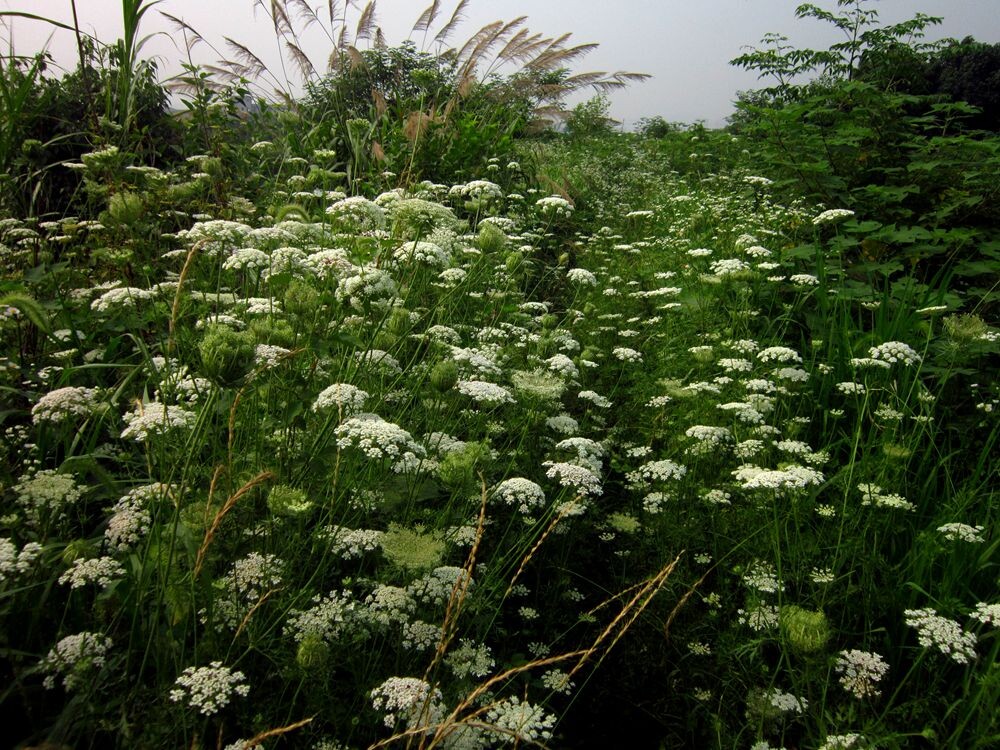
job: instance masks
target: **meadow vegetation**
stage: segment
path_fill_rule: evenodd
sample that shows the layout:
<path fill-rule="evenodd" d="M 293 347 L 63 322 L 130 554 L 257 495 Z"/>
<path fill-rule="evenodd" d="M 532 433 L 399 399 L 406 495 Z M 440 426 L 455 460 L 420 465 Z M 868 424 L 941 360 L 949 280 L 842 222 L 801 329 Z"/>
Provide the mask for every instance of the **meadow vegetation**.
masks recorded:
<path fill-rule="evenodd" d="M 232 59 L 211 67 L 195 63 L 197 48 L 216 43 L 176 16 L 167 16 L 187 42 L 184 73 L 165 83 L 141 56 L 144 23 L 170 3 L 123 0 L 124 38 L 109 46 L 80 33 L 78 69 L 53 77 L 46 54 L 3 57 L 0 81 L 0 715 L 14 747 L 369 748 L 624 747 L 806 748 L 993 748 L 1000 740 L 997 454 L 1000 236 L 996 105 L 997 47 L 974 42 L 924 43 L 932 17 L 884 27 L 870 1 L 841 0 L 797 11 L 843 29 L 846 43 L 813 52 L 774 35 L 732 62 L 770 76 L 769 87 L 743 94 L 727 129 L 647 119 L 637 133 L 616 132 L 601 93 L 644 76 L 570 70 L 592 46 L 530 32 L 524 18 L 489 25 L 453 44 L 467 1 L 423 11 L 408 42 L 391 47 L 378 28 L 375 4 L 261 1 L 297 84 L 235 40 L 222 40 Z M 330 39 L 324 65 L 308 59 L 301 35 L 315 26 Z M 590 86 L 597 96 L 569 109 L 568 94 Z M 169 111 L 169 88 L 185 109 Z"/>

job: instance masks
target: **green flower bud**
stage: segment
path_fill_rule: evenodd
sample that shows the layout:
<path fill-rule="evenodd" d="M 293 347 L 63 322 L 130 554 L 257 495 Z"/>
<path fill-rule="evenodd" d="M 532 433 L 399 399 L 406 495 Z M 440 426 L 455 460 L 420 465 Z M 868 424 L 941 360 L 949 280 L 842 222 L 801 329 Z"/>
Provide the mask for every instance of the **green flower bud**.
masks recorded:
<path fill-rule="evenodd" d="M 459 374 L 457 363 L 452 360 L 444 360 L 435 365 L 430 374 L 430 381 L 433 388 L 440 393 L 444 393 L 449 391 L 454 387 L 458 380 Z"/>
<path fill-rule="evenodd" d="M 306 671 L 318 671 L 325 668 L 329 660 L 329 647 L 320 635 L 313 633 L 307 633 L 300 644 L 296 654 L 296 661 L 300 668 Z"/>
<path fill-rule="evenodd" d="M 312 510 L 313 504 L 303 490 L 284 485 L 276 485 L 270 490 L 267 500 L 268 507 L 275 515 L 292 517 L 305 515 Z"/>
<path fill-rule="evenodd" d="M 141 219 L 144 212 L 143 202 L 139 196 L 131 192 L 125 191 L 111 195 L 108 208 L 108 215 L 112 223 L 128 226 L 135 224 Z"/>
<path fill-rule="evenodd" d="M 785 641 L 793 651 L 801 655 L 813 654 L 823 650 L 827 644 L 831 634 L 828 620 L 823 612 L 804 609 L 795 605 L 789 605 L 781 608 L 779 615 L 779 622 L 782 635 Z"/>
<path fill-rule="evenodd" d="M 205 375 L 212 380 L 224 386 L 232 386 L 252 370 L 254 364 L 255 348 L 253 335 L 248 332 L 238 332 L 220 324 L 209 327 L 199 345 L 199 352 L 202 362 L 202 368 Z"/>
<path fill-rule="evenodd" d="M 285 309 L 289 314 L 304 318 L 311 317 L 319 307 L 320 301 L 320 294 L 308 284 L 297 279 L 290 282 L 286 290 L 284 300 Z"/>
<path fill-rule="evenodd" d="M 497 253 L 503 251 L 507 244 L 508 239 L 505 233 L 498 227 L 490 223 L 483 223 L 479 225 L 476 243 L 479 249 L 485 253 Z"/>

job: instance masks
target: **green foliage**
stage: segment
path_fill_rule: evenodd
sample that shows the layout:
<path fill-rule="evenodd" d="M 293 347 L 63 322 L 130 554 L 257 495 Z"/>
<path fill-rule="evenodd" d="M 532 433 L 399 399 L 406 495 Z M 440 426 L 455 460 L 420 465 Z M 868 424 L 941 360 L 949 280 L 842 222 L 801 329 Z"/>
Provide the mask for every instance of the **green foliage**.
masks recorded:
<path fill-rule="evenodd" d="M 648 117 L 640 118 L 637 125 L 637 131 L 645 137 L 654 138 L 664 138 L 671 134 L 681 130 L 683 126 L 679 123 L 675 123 L 669 122 L 661 116 Z"/>
<path fill-rule="evenodd" d="M 747 53 L 731 62 L 773 78 L 777 85 L 741 96 L 732 129 L 753 141 L 760 149 L 762 171 L 781 177 L 785 191 L 833 206 L 853 209 L 859 216 L 876 220 L 881 227 L 868 241 L 880 243 L 876 256 L 867 258 L 866 268 L 882 262 L 887 272 L 916 267 L 925 282 L 947 272 L 953 260 L 964 260 L 963 272 L 980 284 L 996 273 L 991 247 L 996 241 L 998 185 L 995 179 L 1000 139 L 968 128 L 981 111 L 948 95 L 959 90 L 940 85 L 942 70 L 962 67 L 961 48 L 920 43 L 925 28 L 940 20 L 920 14 L 903 23 L 880 27 L 876 11 L 863 1 L 839 1 L 840 15 L 810 5 L 799 7 L 798 15 L 830 22 L 850 38 L 823 51 L 797 50 L 782 39 L 766 38 L 767 47 Z M 815 80 L 798 84 L 797 77 L 810 73 L 821 74 Z"/>
<path fill-rule="evenodd" d="M 610 103 L 606 96 L 600 94 L 587 101 L 576 105 L 570 112 L 565 124 L 567 134 L 573 137 L 588 137 L 604 135 L 613 130 L 615 122 L 609 115 Z"/>

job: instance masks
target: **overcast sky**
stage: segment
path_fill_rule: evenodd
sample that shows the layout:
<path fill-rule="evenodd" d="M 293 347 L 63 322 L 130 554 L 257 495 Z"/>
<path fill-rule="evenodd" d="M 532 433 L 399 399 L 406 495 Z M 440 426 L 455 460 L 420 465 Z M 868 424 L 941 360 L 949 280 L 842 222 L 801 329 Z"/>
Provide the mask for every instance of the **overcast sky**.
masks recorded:
<path fill-rule="evenodd" d="M 576 71 L 632 71 L 652 74 L 652 79 L 611 95 L 612 115 L 630 124 L 643 116 L 660 115 L 671 121 L 690 122 L 701 120 L 712 126 L 723 125 L 738 90 L 757 86 L 754 74 L 731 67 L 728 62 L 769 32 L 785 33 L 797 47 L 824 48 L 838 39 L 836 31 L 819 21 L 795 19 L 794 12 L 801 0 L 471 0 L 465 21 L 448 41 L 457 46 L 485 23 L 527 15 L 530 30 L 554 37 L 571 31 L 571 44 L 598 42 L 601 46 L 576 64 Z M 267 16 L 250 0 L 165 0 L 148 12 L 141 32 L 170 31 L 151 40 L 144 49 L 144 56 L 158 56 L 162 76 L 178 72 L 182 54 L 175 45 L 181 38 L 158 10 L 180 17 L 223 50 L 222 36 L 228 36 L 249 47 L 270 64 L 276 61 L 274 35 Z M 1000 0 L 881 0 L 876 6 L 884 23 L 898 22 L 921 12 L 945 18 L 941 25 L 931 28 L 928 39 L 972 36 L 984 42 L 1000 42 Z M 59 63 L 75 66 L 73 35 L 35 22 L 8 19 L 17 54 L 30 54 L 47 44 Z M 377 20 L 391 45 L 405 40 L 418 16 L 431 0 L 377 0 Z M 107 43 L 121 36 L 121 0 L 76 0 L 81 26 Z M 72 23 L 71 0 L 0 0 L 0 9 L 25 11 Z M 331 46 L 314 28 L 305 38 L 307 52 L 321 69 Z M 434 31 L 446 22 L 458 0 L 444 0 Z M 196 48 L 197 61 L 212 63 L 218 59 L 207 47 Z M 352 31 L 360 11 L 351 10 L 347 22 Z M 822 7 L 835 8 L 835 0 L 813 0 Z M 326 7 L 326 0 L 308 0 L 313 7 Z"/>

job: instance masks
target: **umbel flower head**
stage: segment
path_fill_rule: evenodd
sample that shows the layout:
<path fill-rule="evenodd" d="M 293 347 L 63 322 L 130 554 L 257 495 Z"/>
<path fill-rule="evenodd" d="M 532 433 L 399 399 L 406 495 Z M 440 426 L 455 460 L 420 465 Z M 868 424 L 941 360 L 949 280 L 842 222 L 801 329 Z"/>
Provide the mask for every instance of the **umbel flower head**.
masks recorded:
<path fill-rule="evenodd" d="M 418 678 L 408 677 L 391 677 L 371 691 L 372 706 L 383 714 L 385 726 L 392 728 L 398 722 L 410 729 L 417 727 L 430 726 L 440 721 L 443 716 L 443 695 L 439 689 L 433 688 L 426 682 Z"/>
<path fill-rule="evenodd" d="M 187 667 L 174 683 L 179 686 L 169 692 L 169 699 L 174 702 L 186 701 L 188 706 L 196 709 L 205 716 L 211 716 L 229 704 L 234 695 L 245 696 L 249 693 L 249 686 L 245 684 L 245 675 L 240 671 L 234 671 L 222 665 L 221 661 L 214 661 L 205 667 Z"/>
<path fill-rule="evenodd" d="M 66 422 L 77 418 L 86 417 L 93 413 L 98 404 L 97 391 L 91 388 L 79 387 L 63 387 L 50 392 L 41 397 L 32 409 L 32 419 L 35 424 L 46 422 L 56 424 Z"/>
<path fill-rule="evenodd" d="M 112 645 L 112 641 L 101 633 L 82 632 L 62 638 L 40 662 L 40 669 L 48 674 L 43 683 L 46 688 L 54 688 L 56 677 L 63 675 L 63 685 L 66 690 L 73 690 L 92 681 L 95 673 L 105 666 L 107 653 Z"/>

